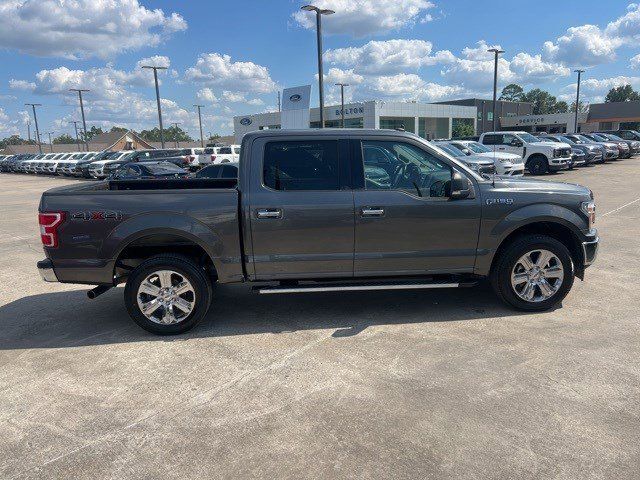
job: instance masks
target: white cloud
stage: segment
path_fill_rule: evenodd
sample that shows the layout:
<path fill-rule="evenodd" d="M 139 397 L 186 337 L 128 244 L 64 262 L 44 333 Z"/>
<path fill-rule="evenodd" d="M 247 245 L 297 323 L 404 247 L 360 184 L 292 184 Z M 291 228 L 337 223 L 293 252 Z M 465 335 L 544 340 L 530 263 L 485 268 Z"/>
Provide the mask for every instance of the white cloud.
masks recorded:
<path fill-rule="evenodd" d="M 196 96 L 198 100 L 207 102 L 212 104 L 216 104 L 218 103 L 218 99 L 214 93 L 211 88 L 206 87 L 197 91 Z"/>
<path fill-rule="evenodd" d="M 271 78 L 267 68 L 252 62 L 233 62 L 230 56 L 217 53 L 204 53 L 199 55 L 196 64 L 185 71 L 185 79 L 196 83 L 232 89 L 236 91 L 260 93 L 267 93 L 275 91 L 277 87 L 275 83 Z"/>
<path fill-rule="evenodd" d="M 400 74 L 389 76 L 381 76 L 372 78 L 367 87 L 378 96 L 387 97 L 396 97 L 396 99 L 421 101 L 433 101 L 440 100 L 451 97 L 462 92 L 463 88 L 459 86 L 443 85 L 427 82 L 415 74 L 410 74 L 398 73 Z"/>
<path fill-rule="evenodd" d="M 93 57 L 110 58 L 121 52 L 157 46 L 169 35 L 187 28 L 187 22 L 177 13 L 166 14 L 160 9 L 151 10 L 139 4 L 138 0 L 112 0 L 106 1 L 84 0 L 63 1 L 55 0 L 6 0 L 0 4 L 0 16 L 3 26 L 0 30 L 0 48 L 8 49 L 38 56 L 56 56 L 71 59 L 79 59 Z"/>
<path fill-rule="evenodd" d="M 31 91 L 35 89 L 37 85 L 33 82 L 31 82 L 24 80 L 9 79 L 9 86 L 11 89 L 20 90 Z"/>
<path fill-rule="evenodd" d="M 600 79 L 588 78 L 581 81 L 580 90 L 581 99 L 589 103 L 595 103 L 602 102 L 610 89 L 621 86 L 630 85 L 636 90 L 640 89 L 640 77 L 626 76 L 618 76 L 614 77 Z M 567 101 L 574 101 L 576 93 L 577 83 L 572 83 L 563 88 L 558 98 Z"/>
<path fill-rule="evenodd" d="M 570 76 L 571 70 L 567 67 L 557 63 L 544 62 L 540 54 L 534 55 L 520 52 L 511 59 L 510 66 L 511 71 L 520 79 L 526 79 L 527 82 L 532 82 L 538 80 L 544 81 L 560 76 Z"/>
<path fill-rule="evenodd" d="M 396 73 L 404 69 L 416 70 L 422 67 L 454 61 L 454 56 L 448 51 L 439 51 L 432 55 L 433 46 L 431 42 L 420 40 L 393 39 L 384 41 L 371 41 L 359 47 L 352 47 L 329 50 L 325 53 L 325 59 L 332 64 L 352 67 L 358 73 Z"/>
<path fill-rule="evenodd" d="M 610 23 L 603 29 L 595 25 L 583 25 L 569 28 L 564 35 L 557 38 L 555 42 L 547 41 L 544 45 L 544 52 L 547 59 L 554 61 L 558 61 L 571 66 L 593 66 L 616 61 L 616 51 L 623 45 L 635 46 L 640 39 L 640 5 L 633 3 L 628 6 L 626 13 Z"/>
<path fill-rule="evenodd" d="M 368 0 L 316 0 L 313 4 L 320 8 L 335 10 L 335 14 L 323 17 L 323 31 L 330 34 L 347 34 L 357 37 L 361 37 L 369 35 L 381 34 L 407 26 L 413 25 L 428 10 L 433 8 L 434 4 L 426 0 L 398 0 L 390 1 Z M 296 23 L 306 29 L 315 29 L 315 13 L 298 10 L 292 16 Z"/>
<path fill-rule="evenodd" d="M 27 112 L 19 112 L 20 119 L 11 119 L 0 106 L 0 136 L 3 137 L 20 134 L 20 126 L 26 124 L 20 122 L 25 118 L 21 115 Z"/>
<path fill-rule="evenodd" d="M 634 69 L 640 69 L 640 54 L 638 54 L 630 59 L 630 67 Z"/>

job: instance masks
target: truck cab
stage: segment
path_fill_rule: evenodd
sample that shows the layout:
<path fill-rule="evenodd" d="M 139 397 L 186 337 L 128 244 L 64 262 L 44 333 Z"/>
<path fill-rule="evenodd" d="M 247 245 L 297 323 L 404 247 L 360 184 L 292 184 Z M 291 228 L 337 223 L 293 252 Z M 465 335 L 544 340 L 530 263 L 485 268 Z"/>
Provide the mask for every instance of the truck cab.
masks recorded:
<path fill-rule="evenodd" d="M 532 175 L 540 175 L 555 171 L 568 169 L 572 162 L 571 145 L 564 143 L 556 143 L 543 140 L 523 131 L 500 131 L 496 132 L 487 132 L 482 134 L 479 139 L 480 143 L 484 144 L 496 151 L 516 154 L 522 158 L 526 168 Z"/>

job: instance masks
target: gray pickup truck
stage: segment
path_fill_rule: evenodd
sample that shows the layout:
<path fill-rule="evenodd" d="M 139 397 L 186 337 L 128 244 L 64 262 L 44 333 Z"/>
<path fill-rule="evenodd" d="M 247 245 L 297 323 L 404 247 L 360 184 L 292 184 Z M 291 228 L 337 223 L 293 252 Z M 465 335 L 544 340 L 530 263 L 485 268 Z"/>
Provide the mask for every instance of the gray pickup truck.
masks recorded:
<path fill-rule="evenodd" d="M 274 130 L 249 133 L 243 138 L 238 179 L 197 179 L 104 181 L 56 188 L 43 193 L 39 210 L 39 222 L 46 258 L 37 265 L 44 280 L 97 286 L 88 292 L 90 299 L 125 281 L 124 297 L 130 317 L 143 328 L 158 334 L 176 334 L 192 328 L 209 311 L 215 283 L 253 282 L 255 291 L 262 294 L 393 289 L 418 289 L 471 286 L 488 277 L 498 297 L 518 310 L 547 310 L 560 302 L 596 257 L 598 246 L 593 195 L 588 188 L 572 184 L 479 175 L 434 145 L 414 135 L 397 131 L 350 129 L 296 131 Z"/>

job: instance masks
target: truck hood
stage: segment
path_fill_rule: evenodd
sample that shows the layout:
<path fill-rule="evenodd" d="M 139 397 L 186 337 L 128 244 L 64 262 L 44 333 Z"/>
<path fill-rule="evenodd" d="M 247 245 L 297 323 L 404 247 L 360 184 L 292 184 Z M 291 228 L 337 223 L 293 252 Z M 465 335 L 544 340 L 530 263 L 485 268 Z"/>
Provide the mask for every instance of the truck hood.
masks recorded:
<path fill-rule="evenodd" d="M 591 190 L 583 185 L 561 182 L 555 182 L 540 180 L 535 180 L 526 178 L 510 177 L 506 178 L 496 179 L 495 184 L 497 188 L 508 190 L 526 192 L 559 193 L 575 194 L 582 196 L 591 196 Z"/>
<path fill-rule="evenodd" d="M 531 145 L 535 146 L 539 146 L 553 148 L 571 148 L 570 144 L 558 142 L 552 142 L 542 141 L 540 142 L 532 143 Z"/>
<path fill-rule="evenodd" d="M 494 158 L 500 160 L 508 160 L 515 164 L 523 163 L 523 160 L 521 156 L 515 154 L 504 152 L 488 152 L 484 153 L 475 154 L 477 155 L 489 158 Z"/>

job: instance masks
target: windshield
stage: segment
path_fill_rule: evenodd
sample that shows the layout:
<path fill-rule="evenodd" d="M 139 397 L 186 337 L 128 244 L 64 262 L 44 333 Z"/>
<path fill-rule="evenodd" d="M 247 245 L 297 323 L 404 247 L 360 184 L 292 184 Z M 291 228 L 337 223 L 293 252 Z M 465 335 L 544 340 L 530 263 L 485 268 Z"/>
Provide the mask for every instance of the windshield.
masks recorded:
<path fill-rule="evenodd" d="M 616 135 L 612 134 L 606 134 L 606 137 L 607 138 L 611 140 L 620 141 L 624 141 L 622 138 Z M 605 136 L 605 135 L 601 135 L 604 136 Z"/>
<path fill-rule="evenodd" d="M 597 141 L 600 141 L 604 142 L 608 141 L 608 139 L 599 135 L 594 134 L 590 134 L 590 138 L 591 137 Z"/>
<path fill-rule="evenodd" d="M 492 150 L 487 147 L 484 145 L 478 142 L 470 142 L 465 145 L 468 149 L 469 149 L 475 153 L 491 153 Z"/>
<path fill-rule="evenodd" d="M 557 137 L 562 141 L 565 142 L 571 145 L 579 143 L 569 137 L 563 136 L 559 136 L 561 137 Z"/>
<path fill-rule="evenodd" d="M 436 143 L 436 147 L 437 146 L 446 152 L 455 157 L 465 157 L 466 155 L 460 150 L 448 144 L 440 143 Z"/>
<path fill-rule="evenodd" d="M 158 164 L 145 165 L 148 170 L 154 174 L 163 174 L 182 173 L 185 171 L 180 168 L 169 162 L 164 163 Z"/>
<path fill-rule="evenodd" d="M 541 141 L 540 139 L 528 133 L 519 133 L 518 136 L 523 140 L 528 143 L 540 143 Z"/>

